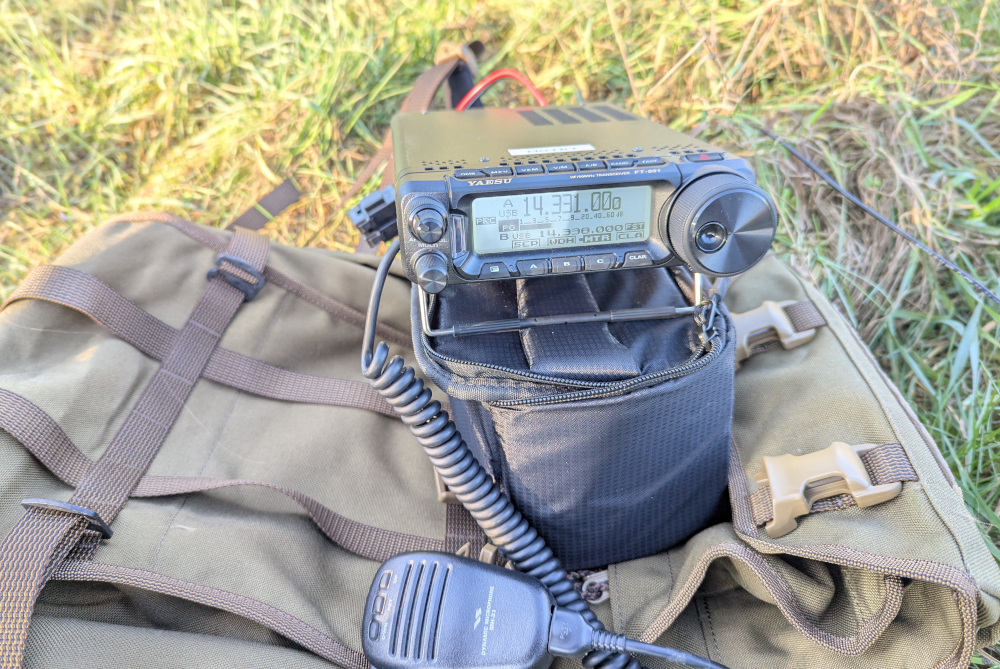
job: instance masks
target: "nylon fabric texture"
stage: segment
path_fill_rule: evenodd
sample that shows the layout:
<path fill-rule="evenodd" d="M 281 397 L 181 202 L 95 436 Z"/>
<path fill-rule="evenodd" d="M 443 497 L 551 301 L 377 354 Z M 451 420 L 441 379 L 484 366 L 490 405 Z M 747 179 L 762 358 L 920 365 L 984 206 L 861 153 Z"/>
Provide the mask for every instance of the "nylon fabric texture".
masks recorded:
<path fill-rule="evenodd" d="M 592 568 L 660 552 L 704 527 L 723 499 L 729 451 L 734 360 L 733 332 L 724 308 L 717 317 L 718 337 L 704 356 L 692 316 L 658 321 L 553 326 L 497 335 L 430 339 L 423 335 L 414 312 L 414 341 L 422 371 L 450 394 L 456 422 L 476 456 L 545 539 L 566 569 Z M 688 306 L 670 275 L 661 270 L 516 281 L 516 313 L 501 310 L 514 302 L 508 287 L 492 282 L 466 286 L 452 298 L 438 298 L 437 323 L 470 322 L 483 319 L 620 308 L 645 303 L 658 306 Z M 667 374 L 663 380 L 627 393 L 614 391 L 614 385 L 658 373 Z M 590 391 L 608 396 L 553 399 Z"/>
<path fill-rule="evenodd" d="M 66 267 L 43 265 L 33 270 L 8 300 L 7 304 L 23 299 L 42 299 L 75 309 L 106 327 L 118 337 L 155 359 L 162 360 L 177 334 L 173 329 L 144 311 L 93 277 Z M 383 398 L 366 383 L 298 374 L 222 349 L 215 349 L 203 371 L 203 377 L 249 392 L 275 399 L 363 408 L 393 416 L 397 415 Z"/>
<path fill-rule="evenodd" d="M 401 552 L 442 550 L 446 545 L 442 542 L 400 533 L 388 532 L 377 527 L 357 523 L 337 514 L 310 497 L 295 490 L 260 481 L 244 480 L 226 480 L 190 477 L 143 476 L 132 491 L 133 497 L 161 497 L 201 492 L 239 486 L 252 486 L 274 490 L 292 499 L 303 508 L 321 531 L 334 542 L 353 553 L 374 560 L 383 561 Z M 0 429 L 5 429 L 65 484 L 76 487 L 94 467 L 94 463 L 81 453 L 54 421 L 37 407 L 23 398 L 0 388 Z M 467 535 L 456 533 L 456 537 Z"/>
<path fill-rule="evenodd" d="M 199 383 L 154 464 L 146 483 L 186 477 L 185 485 L 255 481 L 293 491 L 366 521 L 374 517 L 390 534 L 417 531 L 418 548 L 443 546 L 444 507 L 428 495 L 422 503 L 410 490 L 434 491 L 431 470 L 419 450 L 398 448 L 407 430 L 395 419 L 367 409 L 256 399 L 214 383 Z M 178 495 L 162 500 L 132 499 L 115 523 L 116 538 L 131 535 L 131 541 L 104 542 L 95 553 L 99 564 L 119 564 L 187 583 L 194 594 L 202 585 L 269 604 L 316 629 L 346 648 L 339 638 L 350 638 L 355 649 L 360 647 L 356 624 L 347 614 L 349 601 L 367 590 L 376 563 L 333 547 L 343 559 L 330 557 L 329 540 L 311 528 L 311 520 L 293 503 L 275 502 L 280 496 L 243 486 L 191 496 Z M 152 365 L 92 320 L 56 304 L 27 298 L 12 302 L 0 313 L 2 350 L 25 354 L 4 362 L 0 375 L 49 413 L 59 417 L 69 436 L 91 460 L 97 458 L 115 406 L 130 407 L 129 395 L 147 383 Z M 169 327 L 182 325 L 182 311 L 193 306 L 189 296 L 213 262 L 214 252 L 167 224 L 122 222 L 103 227 L 55 262 L 93 271 L 99 281 Z M 223 339 L 223 347 L 287 372 L 362 383 L 356 364 L 361 331 L 297 295 L 273 285 L 266 287 Z M 273 249 L 271 261 L 323 288 L 321 304 L 343 296 L 345 305 L 366 294 L 371 271 L 345 262 L 343 271 L 330 273 L 331 255 L 296 251 L 287 259 L 286 249 Z M 39 386 L 17 371 L 20 364 L 40 357 L 50 369 L 55 386 Z M 287 602 L 287 594 L 303 591 L 303 582 L 327 584 L 309 589 L 320 596 L 314 604 Z M 385 453 L 376 444 L 352 455 L 336 447 L 370 438 L 391 448 Z M 59 389 L 88 388 L 100 375 L 107 392 L 100 395 L 63 393 Z M 37 476 L 24 479 L 31 496 L 61 497 L 58 489 L 42 491 Z M 152 266 L 138 250 L 154 248 L 172 262 Z M 0 462 L 19 468 L 18 451 L 5 450 Z M 401 499 L 385 498 L 382 487 L 389 480 L 401 493 Z M 276 447 L 290 465 L 283 472 L 274 470 Z M 234 546 L 240 546 L 240 569 L 228 568 Z M 290 425 L 300 438 L 275 437 Z M 376 478 L 364 478 L 374 462 L 381 462 Z M 300 345 L 303 329 L 311 334 L 310 344 Z M 222 567 L 206 578 L 206 563 Z M 285 547 L 286 557 L 276 560 L 278 546 Z M 415 517 L 404 517 L 403 508 L 417 511 Z M 119 380 L 105 374 L 114 367 Z M 289 322 L 272 318 L 280 312 Z"/>
<path fill-rule="evenodd" d="M 221 274 L 209 280 L 189 319 L 155 375 L 143 390 L 135 406 L 107 450 L 83 478 L 68 502 L 88 509 L 110 524 L 115 518 L 157 452 L 221 336 L 245 298 L 244 294 L 227 282 Z M 88 530 L 84 518 L 47 509 L 29 508 L 21 519 L 5 534 L 0 546 L 0 667 L 15 669 L 20 666 L 34 602 L 47 579 Z M 261 271 L 266 263 L 268 244 L 266 238 L 240 230 L 231 240 L 225 251 Z"/>
<path fill-rule="evenodd" d="M 447 506 L 438 501 L 432 470 L 404 425 L 374 406 L 339 405 L 328 381 L 300 384 L 300 377 L 364 383 L 358 368 L 359 326 L 373 275 L 371 258 L 272 245 L 265 274 L 270 283 L 230 324 L 147 472 L 115 520 L 113 539 L 72 551 L 40 593 L 25 645 L 25 666 L 127 667 L 226 666 L 365 667 L 360 640 L 361 608 L 378 562 L 336 545 L 296 501 L 272 487 L 291 491 L 354 523 L 445 545 Z M 614 631 L 708 656 L 731 667 L 966 667 L 973 652 L 1000 637 L 1000 575 L 932 442 L 849 327 L 823 297 L 776 259 L 768 258 L 733 284 L 726 301 L 734 312 L 748 311 L 766 300 L 809 303 L 827 324 L 802 348 L 756 353 L 735 372 L 732 440 L 727 440 L 729 501 L 705 527 L 668 550 L 608 566 L 610 600 L 595 607 L 600 619 Z M 39 459 L 0 427 L 0 531 L 6 532 L 24 514 L 18 502 L 28 496 L 63 499 L 118 433 L 204 289 L 205 273 L 229 236 L 162 214 L 147 214 L 98 227 L 23 286 L 0 313 L 0 389 L 29 402 L 48 418 L 33 426 L 50 453 Z M 789 535 L 773 540 L 756 524 L 751 503 L 761 456 L 818 451 L 832 442 L 898 444 L 917 480 L 906 480 L 899 498 L 865 509 L 852 506 L 808 514 Z M 608 331 L 644 359 L 679 365 L 689 352 L 620 323 Z M 390 275 L 379 316 L 390 333 L 411 331 L 409 282 Z M 94 277 L 78 301 L 66 307 L 37 278 L 64 269 Z M 513 390 L 552 392 L 551 385 L 503 377 L 478 384 L 475 401 L 493 402 Z M 517 334 L 507 348 L 501 341 L 492 353 L 528 366 Z M 125 324 L 90 317 L 100 307 L 125 318 Z M 597 284 L 593 295 L 600 305 L 613 298 L 611 287 Z M 217 379 L 207 378 L 213 360 L 225 362 Z M 495 303 L 517 309 L 513 290 Z M 73 448 L 55 448 L 59 431 Z M 571 660 L 557 660 L 557 669 L 579 666 Z M 490 414 L 475 429 L 493 429 Z M 248 483 L 209 490 L 211 483 Z M 483 371 L 457 367 L 472 379 Z M 400 353 L 412 356 L 407 334 Z M 649 659 L 649 669 L 669 666 Z"/>

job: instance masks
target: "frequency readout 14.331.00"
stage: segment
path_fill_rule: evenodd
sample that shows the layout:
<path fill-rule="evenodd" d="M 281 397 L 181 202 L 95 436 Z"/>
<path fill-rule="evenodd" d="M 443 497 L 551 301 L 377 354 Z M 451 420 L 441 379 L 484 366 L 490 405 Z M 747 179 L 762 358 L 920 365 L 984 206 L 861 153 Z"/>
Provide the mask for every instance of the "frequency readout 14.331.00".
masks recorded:
<path fill-rule="evenodd" d="M 473 201 L 471 213 L 473 221 L 473 247 L 477 253 L 492 253 L 546 247 L 568 247 L 643 241 L 650 235 L 651 186 L 628 186 L 588 190 L 534 193 L 479 198 Z"/>

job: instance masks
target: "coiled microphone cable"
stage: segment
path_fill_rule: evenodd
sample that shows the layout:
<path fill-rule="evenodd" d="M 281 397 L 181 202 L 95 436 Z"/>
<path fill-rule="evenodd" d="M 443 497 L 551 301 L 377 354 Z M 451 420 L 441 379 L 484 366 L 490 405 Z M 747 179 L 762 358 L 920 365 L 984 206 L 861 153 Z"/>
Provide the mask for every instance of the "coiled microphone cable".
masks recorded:
<path fill-rule="evenodd" d="M 389 360 L 389 347 L 384 341 L 375 346 L 375 332 L 381 296 L 390 267 L 399 251 L 400 243 L 398 237 L 389 247 L 378 267 L 368 306 L 361 361 L 362 373 L 400 416 L 427 454 L 439 476 L 474 518 L 493 544 L 498 547 L 517 569 L 538 579 L 548 588 L 558 606 L 579 613 L 594 630 L 604 631 L 603 625 L 575 589 L 566 572 L 545 541 L 514 506 L 512 502 L 483 468 L 465 442 L 453 421 L 410 366 L 398 355 Z M 583 665 L 589 669 L 640 669 L 641 665 L 634 657 L 624 652 L 592 651 L 583 658 Z M 690 657 L 687 666 L 725 668 L 709 660 L 680 651 L 674 651 L 674 658 Z"/>

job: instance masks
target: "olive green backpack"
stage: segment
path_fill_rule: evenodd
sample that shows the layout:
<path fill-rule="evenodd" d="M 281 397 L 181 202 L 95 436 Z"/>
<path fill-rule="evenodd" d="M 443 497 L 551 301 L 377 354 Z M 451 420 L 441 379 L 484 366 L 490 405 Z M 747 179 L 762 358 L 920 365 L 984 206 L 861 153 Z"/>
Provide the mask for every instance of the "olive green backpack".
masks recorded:
<path fill-rule="evenodd" d="M 163 213 L 124 214 L 89 232 L 53 263 L 34 268 L 0 312 L 0 667 L 369 667 L 361 651 L 362 610 L 372 577 L 383 560 L 407 549 L 457 552 L 490 561 L 502 559 L 439 480 L 410 431 L 360 374 L 362 326 L 376 262 L 374 256 L 284 247 L 254 231 L 298 195 L 285 183 L 224 232 Z M 1000 639 L 1000 572 L 935 444 L 855 332 L 816 289 L 772 255 L 734 282 L 726 295 L 739 341 L 727 518 L 664 553 L 573 575 L 607 628 L 705 656 L 731 667 L 967 667 L 976 651 Z M 410 284 L 398 273 L 384 287 L 378 333 L 410 362 Z M 419 81 L 403 108 L 424 108 L 460 57 L 452 53 Z M 391 155 L 385 147 L 362 173 L 361 184 Z"/>
<path fill-rule="evenodd" d="M 459 551 L 494 558 L 467 513 L 447 500 L 414 437 L 360 375 L 361 326 L 375 258 L 280 246 L 247 229 L 223 232 L 156 213 L 120 216 L 88 233 L 52 264 L 35 268 L 0 311 L 0 491 L 1 665 L 70 666 L 368 666 L 360 651 L 362 606 L 379 561 L 406 549 Z M 737 375 L 733 454 L 729 475 L 732 521 L 711 526 L 667 552 L 587 573 L 587 592 L 603 622 L 616 631 L 705 655 L 732 667 L 966 667 L 974 651 L 998 639 L 1000 573 L 933 442 L 848 324 L 813 287 L 772 256 L 733 283 L 727 298 L 744 343 Z M 398 275 L 385 288 L 379 334 L 412 360 L 408 337 L 409 283 Z"/>

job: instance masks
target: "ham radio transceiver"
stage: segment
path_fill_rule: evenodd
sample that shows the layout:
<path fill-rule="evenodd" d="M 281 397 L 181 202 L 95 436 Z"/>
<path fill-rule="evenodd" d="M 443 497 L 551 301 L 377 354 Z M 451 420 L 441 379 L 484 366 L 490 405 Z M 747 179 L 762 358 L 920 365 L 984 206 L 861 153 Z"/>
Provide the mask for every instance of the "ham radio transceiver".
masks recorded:
<path fill-rule="evenodd" d="M 442 291 L 448 284 L 647 267 L 685 265 L 695 272 L 719 277 L 740 274 L 760 260 L 771 246 L 778 219 L 771 198 L 756 185 L 754 173 L 742 158 L 607 104 L 522 109 L 493 108 L 398 114 L 393 121 L 397 216 L 403 259 L 408 277 L 428 294 Z"/>

